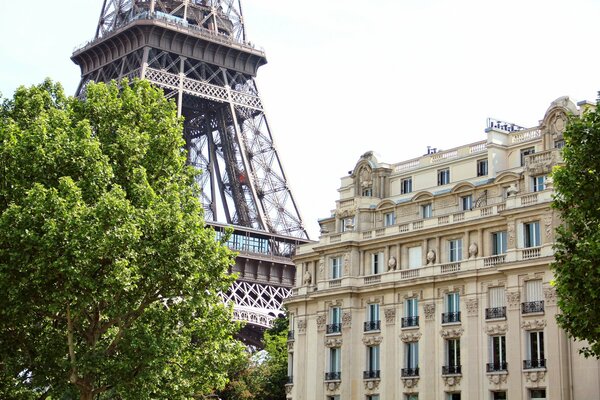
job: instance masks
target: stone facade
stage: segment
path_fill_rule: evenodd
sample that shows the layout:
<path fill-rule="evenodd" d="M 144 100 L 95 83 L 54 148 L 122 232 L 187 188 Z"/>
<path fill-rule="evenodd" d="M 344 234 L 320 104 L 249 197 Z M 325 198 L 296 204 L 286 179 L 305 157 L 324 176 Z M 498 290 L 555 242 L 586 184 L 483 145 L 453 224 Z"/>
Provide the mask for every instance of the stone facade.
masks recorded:
<path fill-rule="evenodd" d="M 332 217 L 320 220 L 321 235 L 318 241 L 300 247 L 295 257 L 297 273 L 294 295 L 287 300 L 287 307 L 301 334 L 290 334 L 290 383 L 287 398 L 296 400 L 389 399 L 461 399 L 476 400 L 545 398 L 550 399 L 600 399 L 599 363 L 577 355 L 581 344 L 572 342 L 556 324 L 556 291 L 551 287 L 554 231 L 558 218 L 550 207 L 553 191 L 549 173 L 561 160 L 562 134 L 567 114 L 578 115 L 589 103 L 575 103 L 563 96 L 552 103 L 538 127 L 528 129 L 494 120 L 489 121 L 485 140 L 395 164 L 380 163 L 371 152 L 364 153 L 349 176 L 342 178 L 339 199 Z M 315 280 L 302 279 L 310 274 Z"/>

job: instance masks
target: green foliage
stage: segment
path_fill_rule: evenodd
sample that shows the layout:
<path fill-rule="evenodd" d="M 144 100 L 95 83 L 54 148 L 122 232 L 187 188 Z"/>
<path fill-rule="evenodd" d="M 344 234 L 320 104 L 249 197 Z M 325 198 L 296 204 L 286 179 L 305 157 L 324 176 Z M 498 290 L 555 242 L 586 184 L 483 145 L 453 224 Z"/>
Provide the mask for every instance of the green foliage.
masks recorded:
<path fill-rule="evenodd" d="M 581 118 L 572 117 L 564 133 L 565 143 L 563 150 L 564 166 L 558 167 L 552 173 L 557 194 L 553 205 L 560 212 L 563 222 L 562 226 L 558 229 L 555 250 L 556 260 L 552 267 L 555 274 L 555 285 L 558 295 L 558 303 L 562 313 L 558 317 L 559 324 L 573 337 L 580 340 L 587 340 L 589 346 L 583 350 L 583 355 L 600 357 L 600 150 L 600 110 L 587 111 Z"/>
<path fill-rule="evenodd" d="M 288 358 L 287 345 L 288 318 L 277 318 L 273 323 L 273 327 L 265 332 L 263 338 L 264 350 L 254 354 L 248 354 L 246 359 L 232 368 L 230 372 L 230 381 L 224 390 L 219 393 L 219 397 L 225 400 L 286 400 L 285 386 L 287 379 Z"/>
<path fill-rule="evenodd" d="M 239 362 L 242 347 L 231 337 L 237 328 L 231 321 L 231 310 L 221 304 L 218 293 L 227 289 L 233 279 L 226 273 L 235 256 L 215 238 L 214 230 L 205 228 L 194 179 L 196 172 L 186 165 L 181 120 L 177 118 L 174 104 L 165 100 L 161 92 L 142 80 L 118 85 L 91 84 L 87 87 L 86 102 L 65 96 L 60 85 L 46 80 L 41 86 L 18 89 L 12 99 L 3 101 L 0 110 L 0 300 L 0 398 L 106 399 L 193 398 L 225 386 L 229 367 Z"/>

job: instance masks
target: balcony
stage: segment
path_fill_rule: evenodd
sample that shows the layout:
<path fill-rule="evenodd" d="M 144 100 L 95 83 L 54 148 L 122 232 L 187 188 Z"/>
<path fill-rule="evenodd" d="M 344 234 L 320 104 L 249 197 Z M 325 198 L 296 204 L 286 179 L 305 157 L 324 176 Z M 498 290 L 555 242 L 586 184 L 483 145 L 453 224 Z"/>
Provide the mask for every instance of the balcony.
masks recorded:
<path fill-rule="evenodd" d="M 341 380 L 341 372 L 339 371 L 337 372 L 326 372 L 325 375 L 325 381 L 328 381 Z"/>
<path fill-rule="evenodd" d="M 366 370 L 368 371 L 363 371 L 363 379 L 379 379 L 380 377 L 380 370 Z"/>
<path fill-rule="evenodd" d="M 405 317 L 401 318 L 401 326 L 402 328 L 413 327 L 418 327 L 419 325 L 419 317 L 417 316 L 413 316 L 409 317 Z"/>
<path fill-rule="evenodd" d="M 461 321 L 460 316 L 461 312 L 448 312 L 446 313 L 442 313 L 442 322 L 443 324 L 450 323 L 456 323 Z"/>
<path fill-rule="evenodd" d="M 522 314 L 535 313 L 543 313 L 544 311 L 544 301 L 542 300 L 543 301 L 538 301 L 526 302 L 522 303 Z"/>
<path fill-rule="evenodd" d="M 287 337 L 288 341 L 290 341 L 294 340 L 294 330 L 289 330 L 291 331 L 288 331 Z"/>
<path fill-rule="evenodd" d="M 461 365 L 451 365 L 447 366 L 442 366 L 442 375 L 452 375 L 461 374 Z"/>
<path fill-rule="evenodd" d="M 415 368 L 402 368 L 401 371 L 401 377 L 415 377 L 419 376 L 419 368 L 417 367 Z"/>
<path fill-rule="evenodd" d="M 365 332 L 372 331 L 376 331 L 380 330 L 380 320 L 375 320 L 377 321 L 368 321 L 364 323 L 364 330 Z"/>
<path fill-rule="evenodd" d="M 530 360 L 524 360 L 523 363 L 523 369 L 535 369 L 546 368 L 546 359 L 532 359 Z"/>
<path fill-rule="evenodd" d="M 485 316 L 486 320 L 489 319 L 495 319 L 506 318 L 506 308 L 504 305 L 503 307 L 487 308 L 486 308 L 485 312 Z"/>
<path fill-rule="evenodd" d="M 507 362 L 502 362 L 488 363 L 486 366 L 486 371 L 489 372 L 498 372 L 507 371 Z"/>
<path fill-rule="evenodd" d="M 342 325 L 341 323 L 335 323 L 333 324 L 327 324 L 326 327 L 326 333 L 328 334 L 341 333 L 341 329 Z"/>

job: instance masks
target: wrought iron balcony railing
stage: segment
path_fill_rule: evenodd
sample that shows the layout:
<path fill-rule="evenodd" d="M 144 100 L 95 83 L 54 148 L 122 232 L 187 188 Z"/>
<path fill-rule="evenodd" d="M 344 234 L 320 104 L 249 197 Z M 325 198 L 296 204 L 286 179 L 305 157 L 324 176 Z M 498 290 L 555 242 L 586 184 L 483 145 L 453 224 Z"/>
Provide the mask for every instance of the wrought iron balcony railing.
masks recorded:
<path fill-rule="evenodd" d="M 415 368 L 402 368 L 401 371 L 401 377 L 414 377 L 419 376 L 419 368 L 417 367 Z"/>
<path fill-rule="evenodd" d="M 380 370 L 366 370 L 368 371 L 363 371 L 363 379 L 379 379 L 380 377 Z"/>
<path fill-rule="evenodd" d="M 401 325 L 403 328 L 408 327 L 414 327 L 419 326 L 419 317 L 417 316 L 414 316 L 410 317 L 403 317 L 401 320 Z"/>
<path fill-rule="evenodd" d="M 485 314 L 485 318 L 487 319 L 491 319 L 506 318 L 506 308 L 504 305 L 503 307 L 487 308 L 486 307 Z"/>
<path fill-rule="evenodd" d="M 507 362 L 502 361 L 504 362 L 500 362 L 488 363 L 486 366 L 486 371 L 489 372 L 507 371 Z"/>
<path fill-rule="evenodd" d="M 461 374 L 461 365 L 450 365 L 448 366 L 442 366 L 442 375 Z"/>
<path fill-rule="evenodd" d="M 523 363 L 523 369 L 531 369 L 542 368 L 546 368 L 546 359 L 533 359 L 529 360 L 524 360 Z"/>
<path fill-rule="evenodd" d="M 326 329 L 327 334 L 338 333 L 340 333 L 342 324 L 340 323 L 337 323 L 333 324 L 327 324 Z"/>
<path fill-rule="evenodd" d="M 325 379 L 326 381 L 337 380 L 341 380 L 341 371 L 336 371 L 338 372 L 326 372 L 325 375 Z"/>
<path fill-rule="evenodd" d="M 380 330 L 380 320 L 375 320 L 377 321 L 368 321 L 364 323 L 364 330 L 365 332 L 369 331 Z"/>
<path fill-rule="evenodd" d="M 460 322 L 460 312 L 447 312 L 442 314 L 442 323 L 449 323 Z"/>
<path fill-rule="evenodd" d="M 544 301 L 542 300 L 543 301 L 538 301 L 526 302 L 522 303 L 522 312 L 523 314 L 532 313 L 544 312 Z"/>

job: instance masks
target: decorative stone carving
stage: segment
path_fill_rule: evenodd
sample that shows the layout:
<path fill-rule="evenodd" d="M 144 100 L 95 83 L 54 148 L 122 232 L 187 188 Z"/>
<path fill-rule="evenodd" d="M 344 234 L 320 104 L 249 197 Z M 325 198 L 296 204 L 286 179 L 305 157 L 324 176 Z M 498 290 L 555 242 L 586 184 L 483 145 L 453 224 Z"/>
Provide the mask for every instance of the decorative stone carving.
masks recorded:
<path fill-rule="evenodd" d="M 389 258 L 388 263 L 388 270 L 395 270 L 397 265 L 397 261 L 395 257 L 393 256 Z"/>
<path fill-rule="evenodd" d="M 344 272 L 345 276 L 349 276 L 349 268 L 350 264 L 349 255 L 347 252 L 344 256 Z"/>
<path fill-rule="evenodd" d="M 323 280 L 325 278 L 324 275 L 324 259 L 322 256 L 319 260 L 319 280 Z"/>
<path fill-rule="evenodd" d="M 364 381 L 364 384 L 365 390 L 371 391 L 379 388 L 380 379 L 378 378 L 376 379 L 371 379 Z"/>
<path fill-rule="evenodd" d="M 458 328 L 453 328 L 443 329 L 439 332 L 443 339 L 448 339 L 459 338 L 465 330 L 461 327 Z"/>
<path fill-rule="evenodd" d="M 326 317 L 325 315 L 318 315 L 316 320 L 317 326 L 318 331 L 321 331 L 325 329 Z"/>
<path fill-rule="evenodd" d="M 310 285 L 312 282 L 312 277 L 309 271 L 307 269 L 306 272 L 304 274 L 303 279 L 304 285 Z"/>
<path fill-rule="evenodd" d="M 544 293 L 545 303 L 547 305 L 556 305 L 557 301 L 557 293 L 555 288 L 553 287 L 549 287 L 544 289 Z"/>
<path fill-rule="evenodd" d="M 394 308 L 389 308 L 384 310 L 385 319 L 387 324 L 394 324 L 395 322 L 396 313 L 396 309 Z"/>
<path fill-rule="evenodd" d="M 352 315 L 350 312 L 344 312 L 342 316 L 342 325 L 344 328 L 348 328 L 351 327 Z"/>
<path fill-rule="evenodd" d="M 508 325 L 506 324 L 496 324 L 494 325 L 486 325 L 484 329 L 485 332 L 489 335 L 499 335 L 504 334 L 506 333 L 508 329 Z"/>
<path fill-rule="evenodd" d="M 420 332 L 405 332 L 400 335 L 401 340 L 406 343 L 411 342 L 415 342 L 419 340 L 422 335 Z"/>
<path fill-rule="evenodd" d="M 433 249 L 429 249 L 429 250 L 426 257 L 427 261 L 427 265 L 433 265 L 435 262 L 436 258 L 436 254 L 434 250 Z"/>
<path fill-rule="evenodd" d="M 381 344 L 383 337 L 381 336 L 370 336 L 366 337 L 363 337 L 362 342 L 367 346 L 372 346 Z"/>
<path fill-rule="evenodd" d="M 529 386 L 537 386 L 541 383 L 545 381 L 545 371 L 526 371 L 525 373 L 524 371 L 525 378 L 528 385 Z"/>
<path fill-rule="evenodd" d="M 516 291 L 512 292 L 506 292 L 506 297 L 509 309 L 516 309 L 520 307 L 520 292 Z"/>
<path fill-rule="evenodd" d="M 508 227 L 507 225 L 508 233 L 508 248 L 514 248 L 515 246 L 515 230 L 514 221 L 508 221 Z"/>
<path fill-rule="evenodd" d="M 537 320 L 526 320 L 521 322 L 521 328 L 525 330 L 540 330 L 546 327 L 547 323 L 545 319 L 539 319 L 541 320 L 535 319 Z"/>
<path fill-rule="evenodd" d="M 553 220 L 552 215 L 549 214 L 544 217 L 544 223 L 546 239 L 551 240 L 552 238 L 553 231 L 553 227 L 552 220 Z"/>
<path fill-rule="evenodd" d="M 473 242 L 469 247 L 469 258 L 471 259 L 476 257 L 478 253 L 478 247 L 477 243 Z"/>
<path fill-rule="evenodd" d="M 293 384 L 286 384 L 285 387 L 285 391 L 287 395 L 291 394 L 293 388 Z"/>
<path fill-rule="evenodd" d="M 474 298 L 475 299 L 468 299 L 466 303 L 467 311 L 467 315 L 470 316 L 477 316 L 478 314 L 478 299 Z"/>
<path fill-rule="evenodd" d="M 461 377 L 462 376 L 455 375 L 453 376 L 443 376 L 444 384 L 449 387 L 452 387 L 460 385 Z"/>
<path fill-rule="evenodd" d="M 516 196 L 519 192 L 518 187 L 516 183 L 512 183 L 507 189 L 506 194 L 507 192 L 507 197 L 514 196 Z"/>
<path fill-rule="evenodd" d="M 325 346 L 328 347 L 339 347 L 342 345 L 343 341 L 341 337 L 333 337 L 335 338 L 330 337 L 326 337 L 324 341 Z"/>
<path fill-rule="evenodd" d="M 331 392 L 338 390 L 340 385 L 340 381 L 336 381 L 332 382 L 328 382 L 326 385 L 327 390 Z"/>
<path fill-rule="evenodd" d="M 424 312 L 425 318 L 427 321 L 431 321 L 434 320 L 435 316 L 435 303 L 427 303 L 425 304 L 424 305 Z"/>
<path fill-rule="evenodd" d="M 298 319 L 297 324 L 298 328 L 298 332 L 302 334 L 304 334 L 306 330 L 306 321 L 303 319 Z"/>
<path fill-rule="evenodd" d="M 404 387 L 404 388 L 411 389 L 415 388 L 418 386 L 419 378 L 411 377 L 413 378 L 403 378 L 402 380 Z"/>
<path fill-rule="evenodd" d="M 288 352 L 293 352 L 294 343 L 296 342 L 293 341 L 288 341 L 287 344 Z"/>
<path fill-rule="evenodd" d="M 505 373 L 503 374 L 494 374 L 488 375 L 488 379 L 490 384 L 495 385 L 505 384 L 507 381 L 507 374 Z"/>

